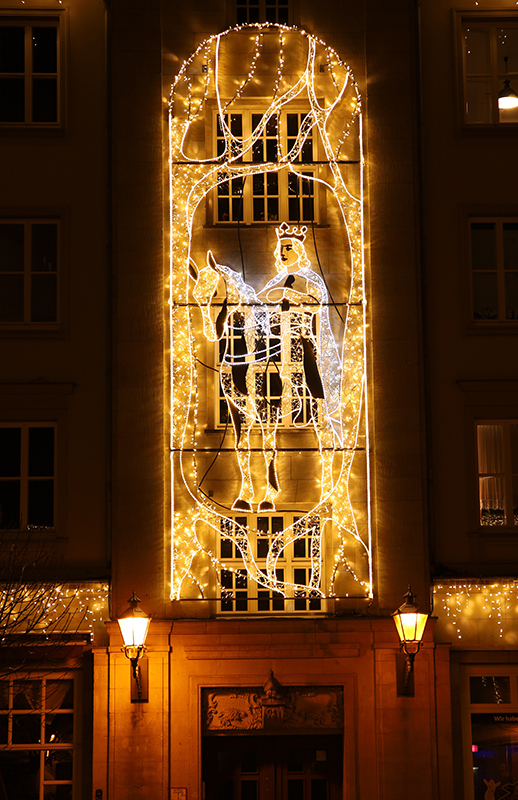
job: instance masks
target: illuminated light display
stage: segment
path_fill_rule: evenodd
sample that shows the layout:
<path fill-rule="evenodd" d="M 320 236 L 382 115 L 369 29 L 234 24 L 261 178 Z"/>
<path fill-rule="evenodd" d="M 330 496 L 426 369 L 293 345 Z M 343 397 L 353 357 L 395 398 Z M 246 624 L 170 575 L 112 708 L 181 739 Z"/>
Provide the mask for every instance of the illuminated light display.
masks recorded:
<path fill-rule="evenodd" d="M 500 647 L 507 645 L 515 648 L 518 643 L 517 621 L 518 617 L 518 580 L 514 579 L 489 580 L 473 579 L 458 579 L 460 580 L 438 582 L 434 587 L 434 603 L 433 616 L 438 616 L 439 620 L 436 627 L 444 629 L 441 634 L 443 639 L 449 638 L 453 645 L 462 643 L 463 647 L 469 646 Z"/>
<path fill-rule="evenodd" d="M 170 285 L 171 367 L 172 553 L 172 599 L 213 599 L 221 592 L 221 571 L 238 571 L 221 556 L 221 539 L 232 540 L 248 578 L 259 586 L 290 597 L 306 592 L 325 598 L 372 596 L 365 355 L 365 309 L 362 212 L 363 163 L 360 96 L 351 71 L 325 43 L 303 31 L 281 25 L 240 25 L 204 41 L 183 65 L 172 88 L 170 123 L 171 260 Z M 324 233 L 290 215 L 289 222 L 258 228 L 238 222 L 244 218 L 237 204 L 237 226 L 210 226 L 221 187 L 237 184 L 236 203 L 244 204 L 244 181 L 275 173 L 280 181 L 302 174 L 304 145 L 311 135 L 317 155 L 304 179 L 326 196 L 329 229 Z M 311 531 L 305 584 L 278 574 L 292 547 Z M 268 553 L 259 557 L 257 546 L 261 514 L 297 513 L 297 523 L 288 524 L 271 539 Z M 274 159 L 258 160 L 256 146 L 274 117 L 277 141 Z M 231 252 L 245 231 L 264 243 L 260 254 L 250 244 L 248 267 Z M 252 107 L 252 131 L 233 131 L 233 118 Z M 298 132 L 287 140 L 282 128 L 287 113 L 297 109 Z M 327 248 L 328 270 L 322 268 L 317 243 L 318 238 Z"/>

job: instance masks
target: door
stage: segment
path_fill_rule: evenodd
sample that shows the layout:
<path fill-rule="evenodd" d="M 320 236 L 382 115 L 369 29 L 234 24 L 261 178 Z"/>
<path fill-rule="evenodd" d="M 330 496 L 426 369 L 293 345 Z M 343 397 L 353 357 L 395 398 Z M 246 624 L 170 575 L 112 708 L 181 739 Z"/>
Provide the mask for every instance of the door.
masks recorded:
<path fill-rule="evenodd" d="M 204 739 L 202 777 L 205 789 L 205 800 L 340 800 L 342 793 L 342 776 L 343 744 L 341 735 L 305 736 L 244 736 L 222 736 Z"/>

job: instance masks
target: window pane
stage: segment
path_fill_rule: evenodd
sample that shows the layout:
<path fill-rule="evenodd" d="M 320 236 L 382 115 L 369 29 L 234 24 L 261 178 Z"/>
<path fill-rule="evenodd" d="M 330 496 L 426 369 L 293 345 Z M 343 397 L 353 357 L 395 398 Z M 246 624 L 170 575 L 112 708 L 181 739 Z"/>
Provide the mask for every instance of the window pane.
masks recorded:
<path fill-rule="evenodd" d="M 0 122 L 25 122 L 24 78 L 0 78 Z"/>
<path fill-rule="evenodd" d="M 32 117 L 33 122 L 57 122 L 57 80 L 54 78 L 33 78 Z"/>
<path fill-rule="evenodd" d="M 500 713 L 471 714 L 473 766 L 474 785 L 476 798 L 484 798 L 488 790 L 488 782 L 492 780 L 503 785 L 497 790 L 496 797 L 505 798 L 511 800 L 516 797 L 513 786 L 518 782 L 518 741 L 516 723 L 509 721 L 507 715 Z"/>
<path fill-rule="evenodd" d="M 478 458 L 478 465 L 479 473 L 485 474 L 504 473 L 504 450 L 503 427 L 501 424 L 479 424 L 477 428 Z"/>
<path fill-rule="evenodd" d="M 72 751 L 60 750 L 46 751 L 45 758 L 45 781 L 50 781 L 53 779 L 58 781 L 65 780 L 71 780 L 73 771 Z M 45 787 L 45 795 L 47 795 L 47 787 Z M 70 789 L 71 787 L 66 787 Z"/>
<path fill-rule="evenodd" d="M 494 222 L 471 222 L 471 261 L 473 270 L 497 270 L 496 253 L 496 226 Z"/>
<path fill-rule="evenodd" d="M 489 28 L 470 28 L 465 28 L 464 35 L 464 39 L 466 66 L 466 75 L 488 75 L 490 71 L 490 33 Z"/>
<path fill-rule="evenodd" d="M 48 680 L 46 684 L 46 698 L 45 705 L 46 709 L 72 709 L 74 706 L 74 684 L 73 680 L 66 680 L 50 681 Z"/>
<path fill-rule="evenodd" d="M 514 124 L 518 122 L 518 107 L 512 108 L 498 108 L 499 114 L 499 122 L 501 123 Z M 516 90 L 517 86 L 516 78 L 514 79 L 510 87 L 511 89 Z"/>
<path fill-rule="evenodd" d="M 7 715 L 0 715 L 0 744 L 4 745 L 8 743 L 8 719 Z"/>
<path fill-rule="evenodd" d="M 23 26 L 2 26 L 0 29 L 0 72 L 5 73 L 24 73 L 25 69 L 24 62 L 24 41 L 25 31 Z"/>
<path fill-rule="evenodd" d="M 28 525 L 39 527 L 53 527 L 54 521 L 54 480 L 29 480 L 28 485 L 28 517 L 27 521 Z"/>
<path fill-rule="evenodd" d="M 16 529 L 20 527 L 20 481 L 5 481 L 0 481 L 0 528 L 4 530 L 9 529 Z"/>
<path fill-rule="evenodd" d="M 32 27 L 32 47 L 33 69 L 34 73 L 57 73 L 57 27 Z"/>
<path fill-rule="evenodd" d="M 518 319 L 518 272 L 516 273 L 506 273 L 505 278 L 505 293 L 506 315 L 506 319 L 511 320 Z"/>
<path fill-rule="evenodd" d="M 510 680 L 509 676 L 492 676 L 486 677 L 470 676 L 470 703 L 489 703 L 494 704 L 507 703 L 511 703 L 510 688 Z"/>
<path fill-rule="evenodd" d="M 54 222 L 49 224 L 33 224 L 31 227 L 31 270 L 34 272 L 56 272 L 57 268 L 57 226 Z"/>
<path fill-rule="evenodd" d="M 50 743 L 73 743 L 73 714 L 49 714 L 46 716 L 45 735 L 45 742 Z"/>
<path fill-rule="evenodd" d="M 0 430 L 0 477 L 19 477 L 21 468 L 21 429 L 14 427 L 2 427 Z"/>
<path fill-rule="evenodd" d="M 57 280 L 56 275 L 33 275 L 31 286 L 31 322 L 55 322 L 57 319 Z"/>
<path fill-rule="evenodd" d="M 489 320 L 498 319 L 498 297 L 497 278 L 496 274 L 481 273 L 474 273 L 472 277 L 473 283 L 473 318 L 480 320 Z"/>
<path fill-rule="evenodd" d="M 287 800 L 304 800 L 304 785 L 305 783 L 303 779 L 288 779 L 287 784 Z"/>
<path fill-rule="evenodd" d="M 13 744 L 39 744 L 41 740 L 41 719 L 39 715 L 13 715 L 12 726 L 12 738 Z"/>
<path fill-rule="evenodd" d="M 497 31 L 498 69 L 501 78 L 506 73 L 504 56 L 508 57 L 507 68 L 507 73 L 518 73 L 518 28 L 514 27 L 498 27 Z"/>
<path fill-rule="evenodd" d="M 34 477 L 52 477 L 54 474 L 54 427 L 30 427 L 29 432 L 29 476 Z"/>
<path fill-rule="evenodd" d="M 0 751 L 0 772 L 8 800 L 39 800 L 40 760 L 40 751 L 31 750 L 18 750 L 16 751 Z"/>
<path fill-rule="evenodd" d="M 468 78 L 466 81 L 466 117 L 468 123 L 477 124 L 487 124 L 492 122 L 491 82 L 489 78 Z"/>
<path fill-rule="evenodd" d="M 40 709 L 42 705 L 41 688 L 41 681 L 37 680 L 20 680 L 13 682 L 13 709 L 20 710 L 31 710 Z"/>

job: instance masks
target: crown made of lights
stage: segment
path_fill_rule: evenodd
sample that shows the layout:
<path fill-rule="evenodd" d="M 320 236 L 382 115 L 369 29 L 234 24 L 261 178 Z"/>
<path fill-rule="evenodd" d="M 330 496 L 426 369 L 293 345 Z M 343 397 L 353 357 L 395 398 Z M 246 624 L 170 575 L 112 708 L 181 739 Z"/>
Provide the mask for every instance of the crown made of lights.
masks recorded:
<path fill-rule="evenodd" d="M 300 229 L 296 226 L 293 226 L 290 230 L 288 223 L 284 222 L 276 230 L 277 238 L 280 240 L 286 238 L 293 238 L 297 239 L 303 243 L 306 237 L 307 226 L 303 225 Z"/>

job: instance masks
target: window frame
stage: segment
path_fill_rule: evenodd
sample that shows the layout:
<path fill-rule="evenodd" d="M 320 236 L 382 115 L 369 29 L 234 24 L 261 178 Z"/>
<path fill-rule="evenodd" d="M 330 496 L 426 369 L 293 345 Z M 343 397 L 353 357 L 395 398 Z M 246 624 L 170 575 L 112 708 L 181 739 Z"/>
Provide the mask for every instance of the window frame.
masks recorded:
<path fill-rule="evenodd" d="M 0 268 L 0 275 L 14 274 L 18 275 L 23 274 L 23 320 L 10 321 L 0 319 L 0 334 L 14 331 L 37 334 L 41 332 L 52 332 L 57 333 L 61 330 L 63 301 L 63 253 L 64 223 L 61 215 L 52 214 L 44 216 L 26 215 L 3 215 L 0 208 L 0 225 L 20 224 L 24 226 L 24 260 L 23 273 L 5 271 Z M 52 224 L 56 226 L 56 287 L 55 291 L 56 309 L 56 319 L 47 321 L 31 321 L 31 288 L 33 275 L 40 274 L 32 270 L 32 227 L 44 224 Z"/>
<path fill-rule="evenodd" d="M 312 143 L 312 162 L 299 161 L 293 162 L 294 170 L 271 171 L 282 178 L 278 185 L 279 211 L 277 219 L 270 219 L 255 220 L 253 206 L 254 197 L 253 188 L 253 176 L 248 176 L 244 181 L 242 220 L 219 220 L 218 215 L 218 186 L 213 189 L 209 197 L 208 209 L 209 225 L 225 227 L 241 225 L 252 228 L 263 225 L 278 225 L 284 220 L 293 224 L 321 225 L 324 215 L 321 207 L 323 192 L 319 180 L 319 153 L 320 147 L 317 127 L 313 126 L 309 137 Z M 311 183 L 313 219 L 303 219 L 289 220 L 289 176 L 299 172 L 302 177 L 312 175 L 314 179 Z M 263 106 L 259 102 L 248 105 L 234 115 L 241 114 L 243 137 L 245 139 L 252 133 L 252 114 L 263 114 Z M 306 114 L 308 110 L 300 102 L 281 111 L 280 135 L 283 152 L 287 149 L 288 136 L 286 114 Z M 210 133 L 210 150 L 217 158 L 218 148 L 218 110 L 213 106 L 211 116 Z M 245 154 L 244 163 L 253 163 L 251 150 Z M 236 198 L 240 196 L 239 192 L 233 195 L 229 189 L 230 209 L 232 205 L 232 196 Z M 255 195 L 264 198 L 268 197 L 265 180 L 265 190 L 263 195 Z M 299 201 L 303 195 L 297 194 Z M 244 180 L 237 178 L 233 180 Z"/>
<path fill-rule="evenodd" d="M 514 272 L 518 273 L 518 262 L 515 270 L 505 270 L 503 227 L 506 223 L 518 224 L 518 214 L 469 214 L 467 221 L 467 245 L 470 291 L 470 323 L 474 326 L 486 327 L 492 326 L 507 326 L 511 329 L 516 328 L 518 321 L 518 315 L 515 319 L 506 317 L 506 303 L 505 280 L 506 273 Z M 475 318 L 474 311 L 474 283 L 473 279 L 476 272 L 481 273 L 489 272 L 496 273 L 497 281 L 498 311 L 498 317 L 491 319 Z M 495 225 L 495 270 L 474 270 L 472 254 L 472 224 L 487 223 Z"/>
<path fill-rule="evenodd" d="M 497 26 L 507 22 L 514 26 L 518 27 L 518 15 L 511 10 L 501 11 L 459 11 L 453 10 L 453 18 L 455 33 L 457 73 L 457 104 L 460 127 L 463 133 L 485 133 L 498 131 L 500 135 L 507 131 L 514 136 L 518 127 L 518 122 L 500 122 L 498 116 L 498 91 L 502 88 L 496 58 L 496 51 L 492 30 L 496 31 Z M 475 122 L 468 122 L 466 108 L 467 101 L 465 52 L 463 44 L 465 25 L 482 28 L 491 28 L 490 41 L 490 75 L 492 106 L 492 121 L 487 123 Z M 510 79 L 514 81 L 514 88 L 518 93 L 518 72 L 509 73 Z"/>
<path fill-rule="evenodd" d="M 474 789 L 472 747 L 473 743 L 471 714 L 482 713 L 496 713 L 514 715 L 518 714 L 518 665 L 510 663 L 506 664 L 490 663 L 486 664 L 460 665 L 461 671 L 461 716 L 462 738 L 462 756 L 464 784 L 464 800 L 474 800 L 475 794 Z M 470 696 L 470 677 L 503 677 L 510 676 L 511 702 L 503 704 L 477 703 L 472 703 Z"/>
<path fill-rule="evenodd" d="M 48 27 L 55 26 L 57 30 L 57 55 L 56 90 L 57 94 L 56 115 L 56 120 L 49 122 L 35 122 L 27 118 L 27 111 L 30 106 L 32 95 L 31 81 L 33 73 L 26 68 L 30 65 L 31 57 L 29 53 L 25 52 L 24 74 L 24 86 L 25 117 L 24 121 L 8 121 L 0 122 L 0 135 L 60 134 L 64 132 L 66 125 L 66 32 L 67 10 L 27 10 L 26 13 L 14 10 L 2 10 L 0 14 L 0 26 L 11 27 L 22 25 L 26 28 L 25 35 L 26 39 L 30 35 L 28 29 L 34 27 Z M 1 73 L 1 75 L 20 74 L 22 73 Z"/>
<path fill-rule="evenodd" d="M 509 519 L 514 520 L 513 503 L 513 476 L 510 427 L 514 425 L 518 427 L 518 419 L 479 419 L 475 420 L 477 492 L 479 516 L 478 521 L 478 527 L 483 531 L 489 530 L 496 533 L 500 531 L 518 531 L 518 515 L 515 523 L 509 523 Z M 489 426 L 502 426 L 503 434 L 503 443 L 504 469 L 503 473 L 485 473 L 480 471 L 478 452 L 478 427 Z M 499 474 L 503 478 L 504 486 L 504 525 L 483 525 L 481 520 L 480 489 L 480 478 L 495 476 Z"/>
<path fill-rule="evenodd" d="M 238 5 L 239 0 L 234 0 L 233 4 L 234 20 L 234 24 L 239 25 L 270 22 L 288 25 L 293 24 L 293 0 L 287 0 L 283 7 L 287 10 L 287 20 L 279 20 L 279 4 L 278 0 L 257 0 L 258 16 L 258 20 L 250 20 L 250 14 L 246 13 L 247 19 L 239 19 L 244 15 L 240 15 Z M 250 10 L 250 5 L 256 5 L 247 0 L 241 0 L 240 7 L 248 11 Z M 267 7 L 276 9 L 275 19 L 267 19 Z"/>
<path fill-rule="evenodd" d="M 22 531 L 37 530 L 55 532 L 56 528 L 57 459 L 58 442 L 57 429 L 57 424 L 51 421 L 41 422 L 32 421 L 22 422 L 8 422 L 0 421 L 0 429 L 20 429 L 20 476 L 6 476 L 0 478 L 0 483 L 18 480 L 20 485 L 19 512 L 20 526 L 0 528 L 1 531 Z M 29 471 L 30 452 L 29 445 L 29 429 L 44 428 L 53 429 L 54 433 L 53 442 L 53 476 L 30 476 Z M 29 512 L 29 486 L 31 481 L 39 482 L 43 481 L 52 482 L 52 512 L 53 524 L 49 526 L 44 526 L 28 522 Z"/>
<path fill-rule="evenodd" d="M 309 592 L 296 594 L 282 598 L 282 594 L 261 586 L 247 575 L 246 568 L 240 569 L 244 562 L 235 544 L 219 533 L 216 550 L 222 568 L 218 569 L 217 585 L 216 616 L 235 616 L 241 614 L 257 616 L 273 614 L 280 617 L 288 615 L 321 614 L 328 612 L 328 600 L 317 594 L 312 599 Z M 284 529 L 286 518 L 289 525 L 296 525 L 298 520 L 304 520 L 304 513 L 273 512 L 268 514 L 258 514 L 234 512 L 230 518 L 242 525 L 246 523 L 252 534 L 252 543 L 255 538 L 254 557 L 260 570 L 266 568 L 266 556 L 259 553 L 259 541 L 268 539 L 270 544 L 276 534 L 272 520 L 281 518 Z M 306 534 L 286 547 L 277 561 L 277 573 L 282 571 L 284 575 L 276 577 L 290 583 L 297 583 L 295 576 L 296 570 L 303 569 L 306 573 L 306 583 L 311 567 L 311 536 Z M 325 583 L 325 570 L 326 548 L 322 546 L 321 553 L 322 562 L 321 567 L 322 583 Z M 297 545 L 303 540 L 305 555 L 296 554 Z M 227 572 L 227 583 L 230 578 L 233 585 L 225 587 L 223 583 L 223 572 Z M 268 520 L 267 529 L 262 535 L 258 528 Z M 319 528 L 321 537 L 323 520 L 319 518 Z M 224 588 L 228 588 L 228 597 L 224 597 Z M 240 578 L 241 573 L 244 578 L 244 584 Z M 280 601 L 276 608 L 276 598 Z M 268 608 L 263 607 L 267 601 Z M 224 554 L 231 551 L 232 555 Z"/>
<path fill-rule="evenodd" d="M 79 671 L 75 670 L 55 671 L 37 670 L 33 672 L 25 672 L 1 677 L 1 680 L 9 682 L 8 708 L 0 710 L 0 717 L 8 717 L 8 740 L 6 744 L 0 744 L 0 752 L 14 753 L 31 751 L 39 753 L 40 767 L 38 777 L 39 799 L 43 800 L 46 786 L 71 786 L 73 798 L 77 795 L 81 784 L 82 764 L 82 677 Z M 45 688 L 45 704 L 38 708 L 17 711 L 13 705 L 13 684 L 17 681 L 40 681 Z M 13 743 L 9 739 L 12 734 L 12 721 L 14 716 L 40 716 L 41 730 L 41 741 L 37 743 Z M 60 715 L 73 714 L 73 722 L 72 741 L 63 743 L 53 743 L 45 741 L 44 728 L 46 714 Z M 72 779 L 57 780 L 51 781 L 45 778 L 44 764 L 50 750 L 58 753 L 59 751 L 72 752 Z M 46 703 L 46 688 L 48 683 L 58 681 L 73 681 L 73 705 L 71 709 L 54 709 Z"/>

